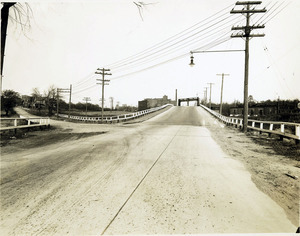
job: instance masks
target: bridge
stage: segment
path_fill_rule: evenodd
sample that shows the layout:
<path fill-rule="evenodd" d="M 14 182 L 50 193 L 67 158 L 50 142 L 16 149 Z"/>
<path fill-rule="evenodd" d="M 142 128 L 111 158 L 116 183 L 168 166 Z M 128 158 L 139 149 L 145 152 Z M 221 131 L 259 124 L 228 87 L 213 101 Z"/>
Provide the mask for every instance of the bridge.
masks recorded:
<path fill-rule="evenodd" d="M 189 98 L 184 98 L 178 99 L 178 106 L 181 106 L 182 101 L 183 102 L 187 102 L 187 106 L 189 106 L 189 102 L 191 101 L 195 101 L 197 102 L 197 106 L 200 106 L 200 98 L 198 97 L 193 97 Z"/>
<path fill-rule="evenodd" d="M 223 134 L 224 124 L 216 120 L 207 109 L 201 106 L 186 107 L 182 106 L 172 106 L 169 110 L 141 123 L 121 124 L 93 124 L 65 122 L 52 120 L 51 125 L 57 128 L 58 135 L 63 135 L 66 139 L 59 142 L 46 144 L 55 140 L 53 133 L 39 142 L 40 146 L 30 149 L 19 148 L 13 151 L 8 148 L 2 148 L 1 152 L 1 228 L 3 235 L 18 234 L 144 234 L 172 234 L 229 233 L 262 233 L 295 232 L 298 216 L 293 214 L 287 218 L 286 211 L 269 196 L 261 191 L 252 181 L 250 172 L 243 163 L 259 160 L 259 168 L 264 164 L 260 160 L 271 159 L 260 146 L 247 148 L 243 143 L 236 142 L 224 147 L 216 141 L 216 136 L 224 135 L 224 140 L 228 142 L 233 139 Z M 288 166 L 276 162 L 274 171 L 286 170 Z M 291 198 L 289 205 L 297 207 L 298 198 Z M 264 175 L 271 171 L 272 165 L 267 165 Z M 234 151 L 227 152 L 232 146 L 238 145 Z M 237 161 L 233 155 L 244 157 Z M 289 167 L 289 171 L 295 171 L 296 167 Z"/>

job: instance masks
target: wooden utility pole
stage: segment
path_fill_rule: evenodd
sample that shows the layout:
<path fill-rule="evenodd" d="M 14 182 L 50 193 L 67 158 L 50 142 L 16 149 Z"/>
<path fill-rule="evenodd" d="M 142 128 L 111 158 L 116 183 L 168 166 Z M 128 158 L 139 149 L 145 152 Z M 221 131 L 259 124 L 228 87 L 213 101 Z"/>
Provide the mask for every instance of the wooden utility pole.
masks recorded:
<path fill-rule="evenodd" d="M 211 99 L 212 89 L 212 85 L 215 83 L 208 83 L 210 86 L 210 92 L 209 105 L 210 110 L 211 108 Z"/>
<path fill-rule="evenodd" d="M 220 103 L 220 107 L 219 112 L 222 116 L 222 102 L 223 94 L 223 90 L 224 76 L 229 76 L 229 74 L 225 74 L 224 73 L 220 74 L 217 74 L 217 76 L 222 76 L 221 90 Z"/>
<path fill-rule="evenodd" d="M 59 109 L 59 97 L 60 93 L 69 93 L 69 106 L 68 119 L 70 119 L 70 115 L 71 101 L 72 85 L 70 85 L 70 89 L 57 88 L 57 117 L 58 119 Z"/>
<path fill-rule="evenodd" d="M 57 119 L 59 116 L 59 90 L 57 87 Z"/>
<path fill-rule="evenodd" d="M 89 98 L 91 97 L 84 97 L 83 99 L 86 103 L 86 118 L 87 116 L 87 102 L 92 100 Z"/>
<path fill-rule="evenodd" d="M 113 111 L 114 105 L 114 98 L 113 97 L 109 97 L 111 105 L 111 111 Z"/>
<path fill-rule="evenodd" d="M 109 69 L 104 69 L 106 68 L 99 69 L 99 67 L 95 73 L 96 74 L 100 74 L 102 75 L 102 79 L 97 79 L 97 81 L 101 81 L 101 83 L 96 83 L 102 85 L 102 102 L 101 119 L 102 124 L 103 123 L 103 119 L 104 103 L 104 86 L 106 85 L 110 85 L 107 83 L 111 80 L 105 80 L 105 75 L 113 75 L 110 73 L 106 73 L 106 72 L 111 70 Z"/>
<path fill-rule="evenodd" d="M 70 91 L 69 98 L 69 106 L 68 119 L 70 120 L 71 105 L 71 101 L 72 89 L 72 84 L 70 84 L 70 89 L 69 93 Z"/>
<path fill-rule="evenodd" d="M 236 5 L 243 5 L 244 7 L 240 10 L 231 10 L 230 14 L 244 14 L 246 17 L 246 26 L 239 27 L 232 27 L 232 30 L 241 30 L 245 32 L 230 35 L 234 38 L 238 37 L 245 38 L 245 60 L 244 81 L 244 99 L 243 120 L 243 132 L 247 132 L 248 120 L 248 86 L 249 64 L 249 42 L 250 38 L 257 37 L 263 37 L 266 35 L 264 34 L 251 34 L 251 30 L 256 29 L 260 29 L 266 27 L 263 25 L 250 26 L 250 16 L 255 13 L 263 13 L 267 11 L 266 9 L 250 9 L 250 6 L 254 5 L 258 5 L 262 3 L 261 1 L 247 1 L 243 2 L 236 2 Z"/>
<path fill-rule="evenodd" d="M 207 100 L 208 92 L 207 94 L 208 87 L 204 87 L 205 89 L 205 105 L 207 105 Z"/>

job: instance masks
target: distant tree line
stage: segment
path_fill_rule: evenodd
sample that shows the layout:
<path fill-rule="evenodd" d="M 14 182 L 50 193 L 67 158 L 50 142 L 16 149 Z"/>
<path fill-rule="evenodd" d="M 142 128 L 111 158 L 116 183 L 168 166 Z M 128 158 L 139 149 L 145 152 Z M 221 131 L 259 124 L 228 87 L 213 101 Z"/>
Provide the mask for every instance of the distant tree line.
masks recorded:
<path fill-rule="evenodd" d="M 12 90 L 4 90 L 1 96 L 1 114 L 2 116 L 2 111 L 5 111 L 5 116 L 9 116 L 10 115 L 15 114 L 13 108 L 21 104 L 21 98 L 20 94 Z"/>
<path fill-rule="evenodd" d="M 51 86 L 42 93 L 38 88 L 33 88 L 30 96 L 26 95 L 21 96 L 20 94 L 12 90 L 7 90 L 3 91 L 1 98 L 1 111 L 5 111 L 5 115 L 8 116 L 14 114 L 13 107 L 20 106 L 30 109 L 32 113 L 36 115 L 47 116 L 53 116 L 57 109 L 57 99 L 59 99 L 59 112 L 66 113 L 69 109 L 69 103 L 65 102 L 62 97 L 57 95 L 57 87 Z M 76 103 L 71 103 L 71 111 L 78 111 L 82 112 L 87 110 L 90 111 L 100 111 L 101 107 L 97 104 L 80 102 Z M 137 111 L 137 107 L 124 105 L 120 106 L 118 104 L 115 109 L 108 108 L 104 108 L 104 111 L 118 110 L 121 111 L 133 112 Z"/>

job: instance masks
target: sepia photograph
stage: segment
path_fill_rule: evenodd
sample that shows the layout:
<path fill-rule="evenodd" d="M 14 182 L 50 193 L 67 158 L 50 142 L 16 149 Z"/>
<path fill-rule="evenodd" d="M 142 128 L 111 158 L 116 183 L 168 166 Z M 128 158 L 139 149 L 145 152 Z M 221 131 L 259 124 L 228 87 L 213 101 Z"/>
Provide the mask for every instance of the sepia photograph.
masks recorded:
<path fill-rule="evenodd" d="M 300 0 L 273 0 L 251 1 L 223 0 L 42 0 L 15 1 L 5 0 L 1 2 L 1 40 L 0 197 L 0 235 L 253 235 L 286 235 L 300 233 L 300 59 Z"/>

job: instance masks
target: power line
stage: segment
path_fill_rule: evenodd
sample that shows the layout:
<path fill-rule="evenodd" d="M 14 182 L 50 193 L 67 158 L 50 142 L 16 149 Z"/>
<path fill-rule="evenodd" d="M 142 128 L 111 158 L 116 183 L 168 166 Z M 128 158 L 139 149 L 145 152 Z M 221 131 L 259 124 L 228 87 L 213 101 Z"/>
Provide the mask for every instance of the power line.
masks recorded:
<path fill-rule="evenodd" d="M 217 27 L 206 32 L 202 32 L 202 34 L 197 36 L 196 38 L 191 39 L 188 41 L 178 45 L 177 46 L 165 51 L 159 51 L 152 54 L 154 55 L 150 55 L 148 56 L 153 56 L 148 59 L 145 57 L 146 59 L 141 61 L 140 62 L 138 58 L 136 61 L 138 62 L 132 65 L 131 68 L 135 66 L 147 63 L 152 61 L 163 56 L 170 54 L 175 51 L 177 51 L 181 49 L 184 49 L 194 44 L 197 44 L 205 39 L 209 38 L 224 31 L 225 30 L 227 30 L 228 27 L 233 24 L 233 22 L 232 21 L 228 21 L 218 26 Z M 126 70 L 126 68 L 130 68 L 129 66 L 123 65 L 125 68 L 114 70 L 115 73 L 118 72 Z M 214 31 L 217 29 L 225 25 L 229 26 L 227 27 L 225 27 L 217 31 Z M 178 42 L 173 45 L 169 46 L 169 47 L 173 46 L 180 42 Z M 234 19 L 240 18 L 240 16 L 236 18 Z M 211 32 L 214 32 L 210 34 L 207 34 Z M 195 39 L 198 39 L 196 42 Z M 230 33 L 230 31 L 227 32 Z"/>
<path fill-rule="evenodd" d="M 260 23 L 257 22 L 261 22 L 262 19 L 272 12 L 272 10 L 278 3 L 279 2 L 275 2 L 268 10 L 268 12 L 260 17 L 254 24 L 255 25 Z M 251 19 L 254 20 L 257 15 L 254 15 L 256 16 Z M 270 3 L 265 6 L 267 7 Z"/>
<path fill-rule="evenodd" d="M 186 53 L 182 54 L 173 58 L 167 60 L 153 65 L 136 71 L 125 74 L 112 78 L 111 80 L 114 80 L 132 75 L 146 71 L 162 65 L 182 58 L 190 54 L 191 53 Z M 211 45 L 210 48 L 211 48 L 227 41 L 231 39 L 230 38 L 229 36 L 224 38 L 223 39 L 218 41 L 215 45 Z M 207 49 L 209 49 L 208 47 Z"/>
<path fill-rule="evenodd" d="M 223 21 L 229 19 L 227 18 L 231 18 L 231 16 L 227 16 L 229 17 L 223 18 L 217 22 L 207 27 L 202 30 L 192 34 L 192 35 L 187 36 L 184 38 L 178 41 L 172 42 L 171 45 L 166 46 L 162 48 L 159 48 L 153 52 L 147 53 L 147 54 L 143 56 L 135 57 L 134 60 L 130 60 L 132 61 L 125 63 L 127 64 L 123 64 L 119 66 L 118 67 L 120 67 L 125 66 L 131 64 L 140 60 L 156 54 L 156 53 L 160 53 L 160 52 L 178 44 L 190 38 L 195 36 L 208 29 Z M 115 67 L 112 67 L 112 71 L 115 68 L 117 68 Z"/>
<path fill-rule="evenodd" d="M 206 37 L 209 40 L 213 40 L 213 44 L 208 44 L 208 47 L 212 46 L 217 40 L 211 39 L 207 36 L 199 35 L 204 30 L 194 33 L 198 37 L 193 37 L 190 35 L 189 37 L 185 37 L 187 42 L 182 39 L 184 31 L 190 34 L 196 30 L 200 28 L 221 18 L 225 13 L 219 16 L 216 16 L 221 13 L 229 7 L 227 7 L 215 14 L 198 23 L 163 41 L 138 53 L 124 59 L 118 61 L 112 64 L 115 68 L 114 72 L 118 73 L 127 70 L 136 68 L 147 63 L 150 63 L 158 59 L 169 55 L 184 48 L 203 41 Z M 139 73 L 153 68 L 179 59 L 184 57 L 189 54 L 185 53 L 178 55 L 174 56 L 171 58 L 147 67 L 134 71 L 112 78 L 113 80 L 125 77 Z M 282 8 L 283 4 L 281 4 L 268 14 L 266 14 L 256 22 L 265 21 L 267 23 L 271 20 L 277 15 L 285 8 L 289 5 L 288 4 Z M 212 36 L 223 31 L 223 29 L 217 30 L 221 26 L 217 24 L 215 29 L 211 24 L 210 28 L 210 32 L 214 32 L 210 35 Z M 78 94 L 91 89 L 95 86 L 91 85 L 74 92 L 74 93 Z M 165 51 L 154 51 L 155 49 L 167 45 L 164 50 Z M 88 78 L 77 84 L 83 84 L 90 80 Z M 224 38 L 218 43 L 222 43 L 229 40 L 228 38 Z M 144 60 L 140 60 L 138 61 L 135 57 L 137 56 L 143 57 Z M 126 60 L 132 64 L 121 65 L 127 61 Z M 274 3 L 271 8 L 275 7 L 277 3 Z M 204 20 L 209 21 L 204 24 Z M 171 43 L 176 45 L 168 45 Z M 147 52 L 149 56 L 145 56 Z M 149 53 L 154 54 L 150 56 Z M 133 57 L 135 59 L 130 61 Z M 199 38 L 200 40 L 194 41 Z M 228 20 L 229 18 L 225 18 Z M 196 28 L 194 27 L 199 26 Z"/>
<path fill-rule="evenodd" d="M 105 66 L 106 67 L 114 68 L 116 65 L 124 63 L 130 59 L 135 58 L 140 55 L 162 46 L 163 46 L 171 41 L 175 40 L 174 39 L 182 37 L 182 35 L 186 35 L 187 31 L 189 33 L 194 31 L 195 30 L 201 28 L 198 25 L 202 24 L 204 26 L 214 20 L 212 20 L 207 23 L 204 24 L 204 22 L 212 18 L 218 14 L 224 11 L 227 11 L 220 16 L 219 17 L 221 17 L 227 14 L 228 14 L 228 9 L 234 5 L 232 4 L 229 5 L 229 6 L 223 9 L 209 17 L 186 29 L 180 32 L 175 35 L 170 37 L 165 40 L 154 45 L 140 52 L 118 61 Z M 192 30 L 194 27 L 196 27 L 196 29 Z M 217 20 L 218 18 L 218 17 L 216 18 Z"/>
<path fill-rule="evenodd" d="M 80 80 L 78 81 L 74 84 L 74 87 L 80 87 L 80 86 L 88 81 L 89 81 L 96 75 L 93 73 L 91 73 L 89 74 Z"/>
<path fill-rule="evenodd" d="M 290 2 L 287 4 L 273 16 L 267 21 L 263 24 L 266 24 L 280 13 L 289 5 L 290 5 Z M 266 20 L 266 19 L 265 18 L 265 20 Z"/>

